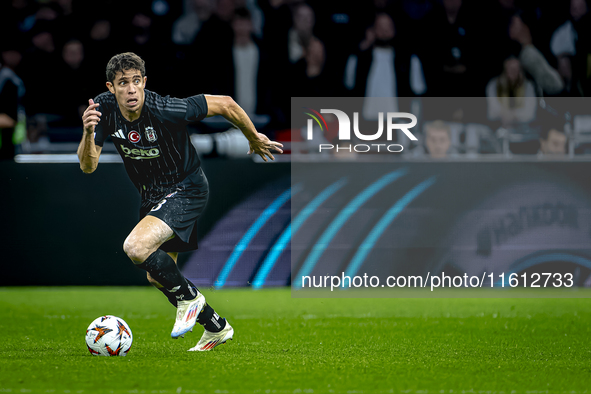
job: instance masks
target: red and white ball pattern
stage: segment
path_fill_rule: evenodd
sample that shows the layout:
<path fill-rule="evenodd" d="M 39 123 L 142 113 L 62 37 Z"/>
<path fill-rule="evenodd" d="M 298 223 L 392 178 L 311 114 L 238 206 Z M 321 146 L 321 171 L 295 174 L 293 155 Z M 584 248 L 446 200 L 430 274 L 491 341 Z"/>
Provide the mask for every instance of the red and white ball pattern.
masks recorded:
<path fill-rule="evenodd" d="M 126 356 L 130 349 L 133 341 L 133 336 L 131 330 L 125 321 L 117 316 L 107 315 L 96 319 L 91 323 L 86 331 L 86 343 L 89 351 L 92 355 L 103 356 Z"/>

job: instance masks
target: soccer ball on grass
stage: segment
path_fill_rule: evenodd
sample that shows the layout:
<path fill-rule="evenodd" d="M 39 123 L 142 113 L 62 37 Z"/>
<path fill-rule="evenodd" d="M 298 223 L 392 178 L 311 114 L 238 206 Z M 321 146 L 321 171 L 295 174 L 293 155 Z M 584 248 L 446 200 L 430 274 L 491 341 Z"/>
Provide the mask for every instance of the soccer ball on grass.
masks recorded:
<path fill-rule="evenodd" d="M 131 330 L 124 320 L 116 316 L 106 315 L 96 319 L 91 323 L 86 331 L 86 342 L 88 349 L 92 355 L 103 356 L 126 356 L 131 347 L 133 339 Z"/>

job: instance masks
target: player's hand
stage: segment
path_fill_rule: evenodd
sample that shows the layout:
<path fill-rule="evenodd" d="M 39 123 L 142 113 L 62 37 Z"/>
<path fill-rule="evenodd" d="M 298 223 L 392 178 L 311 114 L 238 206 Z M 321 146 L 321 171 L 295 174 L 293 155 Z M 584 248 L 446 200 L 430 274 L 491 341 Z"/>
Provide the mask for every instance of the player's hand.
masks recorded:
<path fill-rule="evenodd" d="M 250 148 L 248 154 L 257 153 L 266 163 L 267 157 L 273 160 L 275 159 L 271 152 L 271 149 L 275 150 L 276 152 L 283 153 L 282 149 L 283 145 L 278 142 L 272 141 L 265 135 L 260 133 L 256 133 L 255 139 L 249 140 L 249 146 Z"/>
<path fill-rule="evenodd" d="M 101 104 L 96 103 L 91 99 L 89 99 L 89 105 L 82 115 L 83 125 L 84 131 L 89 134 L 93 133 L 96 126 L 100 120 L 101 113 L 95 109 Z"/>

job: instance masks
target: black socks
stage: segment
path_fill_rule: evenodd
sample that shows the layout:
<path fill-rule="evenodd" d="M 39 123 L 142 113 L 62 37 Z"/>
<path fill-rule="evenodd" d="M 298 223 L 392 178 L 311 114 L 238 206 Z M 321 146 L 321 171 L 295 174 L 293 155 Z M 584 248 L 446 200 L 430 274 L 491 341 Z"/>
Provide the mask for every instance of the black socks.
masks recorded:
<path fill-rule="evenodd" d="M 177 306 L 177 300 L 174 293 L 169 292 L 166 288 L 162 287 L 156 289 L 160 290 L 163 294 L 164 294 L 172 305 L 176 308 Z M 189 280 L 185 278 L 188 284 L 195 292 L 196 293 L 199 291 L 197 287 Z"/>
<path fill-rule="evenodd" d="M 225 328 L 226 324 L 226 320 L 220 317 L 208 303 L 205 306 L 199 315 L 197 320 L 199 324 L 203 325 L 206 330 L 212 332 L 219 332 Z"/>
<path fill-rule="evenodd" d="M 150 273 L 150 276 L 157 281 L 177 300 L 190 300 L 195 298 L 197 294 L 189 285 L 187 281 L 180 271 L 172 258 L 164 251 L 159 249 L 152 253 L 142 264 L 136 264 L 139 268 L 143 269 Z"/>
<path fill-rule="evenodd" d="M 207 330 L 211 332 L 218 332 L 225 328 L 226 323 L 225 319 L 219 317 L 219 316 L 210 305 L 206 303 L 206 304 L 200 313 L 197 318 L 197 322 L 203 326 Z M 176 308 L 177 306 L 177 300 L 174 293 L 169 292 L 166 288 L 162 287 L 158 288 L 168 299 L 171 304 Z M 186 279 L 189 285 L 195 292 L 199 291 L 195 285 L 190 281 Z"/>
<path fill-rule="evenodd" d="M 163 293 L 167 298 L 170 303 L 176 308 L 177 306 L 177 301 L 175 296 L 174 293 L 171 293 L 163 287 L 156 288 Z"/>

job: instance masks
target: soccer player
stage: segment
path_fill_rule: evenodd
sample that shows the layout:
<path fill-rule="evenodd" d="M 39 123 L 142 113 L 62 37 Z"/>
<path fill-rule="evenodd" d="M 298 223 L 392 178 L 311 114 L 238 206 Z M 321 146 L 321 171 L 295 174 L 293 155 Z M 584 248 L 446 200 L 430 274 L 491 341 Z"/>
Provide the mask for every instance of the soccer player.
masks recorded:
<path fill-rule="evenodd" d="M 249 141 L 249 154 L 258 153 L 264 160 L 273 159 L 272 150 L 282 153 L 282 145 L 257 132 L 247 114 L 229 96 L 198 95 L 183 99 L 164 97 L 145 89 L 147 79 L 144 61 L 134 53 L 122 53 L 111 58 L 106 69 L 108 91 L 91 100 L 82 117 L 84 130 L 78 153 L 81 169 L 88 174 L 96 170 L 104 140 L 110 135 L 124 163 L 127 173 L 141 195 L 140 221 L 126 238 L 123 247 L 126 254 L 140 268 L 146 270 L 148 280 L 168 297 L 170 302 L 177 307 L 176 320 L 171 334 L 173 338 L 183 337 L 198 321 L 206 330 L 197 345 L 189 351 L 206 351 L 233 338 L 233 329 L 227 321 L 219 317 L 194 285 L 183 276 L 176 264 L 178 252 L 197 249 L 196 222 L 206 204 L 208 196 L 208 183 L 200 165 L 200 160 L 190 140 L 186 125 L 210 116 L 220 115 L 238 127 Z"/>

